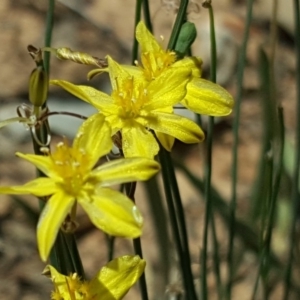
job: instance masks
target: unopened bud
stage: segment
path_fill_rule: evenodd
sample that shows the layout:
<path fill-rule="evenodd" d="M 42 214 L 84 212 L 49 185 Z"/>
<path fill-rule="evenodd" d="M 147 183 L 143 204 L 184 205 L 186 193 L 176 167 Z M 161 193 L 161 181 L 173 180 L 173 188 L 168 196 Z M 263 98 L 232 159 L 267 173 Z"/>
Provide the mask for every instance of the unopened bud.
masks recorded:
<path fill-rule="evenodd" d="M 177 42 L 175 48 L 177 55 L 181 58 L 185 55 L 195 40 L 197 35 L 197 31 L 195 26 L 194 23 L 188 22 L 187 22 L 182 25 Z"/>
<path fill-rule="evenodd" d="M 46 72 L 44 71 L 42 66 L 39 66 L 35 69 L 34 69 L 30 76 L 29 85 L 29 99 L 32 104 L 36 107 L 41 107 L 44 103 L 46 100 L 48 92 L 48 84 L 49 86 L 48 76 Z"/>

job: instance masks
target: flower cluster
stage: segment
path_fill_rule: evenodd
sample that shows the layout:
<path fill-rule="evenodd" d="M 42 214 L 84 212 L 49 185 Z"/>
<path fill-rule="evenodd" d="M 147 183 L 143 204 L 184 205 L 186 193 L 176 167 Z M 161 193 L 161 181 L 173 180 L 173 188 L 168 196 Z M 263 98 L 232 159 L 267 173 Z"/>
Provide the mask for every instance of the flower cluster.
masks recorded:
<path fill-rule="evenodd" d="M 17 156 L 31 163 L 45 175 L 30 181 L 22 186 L 0 186 L 0 194 L 31 194 L 45 199 L 45 205 L 40 215 L 37 227 L 37 240 L 39 252 L 42 260 L 47 260 L 60 229 L 72 233 L 76 228 L 76 217 L 77 205 L 81 206 L 95 226 L 110 235 L 131 238 L 138 238 L 142 232 L 143 219 L 134 202 L 122 193 L 115 190 L 111 186 L 132 182 L 147 180 L 159 171 L 160 165 L 154 160 L 161 146 L 171 152 L 175 138 L 185 143 L 196 143 L 204 140 L 204 133 L 198 125 L 190 120 L 174 113 L 174 105 L 182 105 L 197 113 L 215 116 L 222 116 L 230 113 L 233 105 L 233 100 L 229 93 L 218 85 L 201 78 L 201 59 L 197 57 L 187 57 L 179 60 L 173 51 L 164 51 L 142 22 L 136 27 L 136 36 L 141 48 L 141 63 L 134 66 L 120 65 L 108 55 L 107 66 L 94 57 L 85 58 L 84 54 L 70 51 L 67 47 L 64 51 L 57 52 L 63 59 L 67 53 L 75 61 L 91 62 L 102 68 L 91 71 L 89 78 L 105 71 L 109 73 L 113 93 L 109 95 L 88 86 L 79 86 L 63 80 L 53 80 L 49 82 L 63 88 L 72 94 L 97 108 L 98 112 L 84 121 L 70 146 L 66 139 L 57 144 L 53 153 L 48 146 L 50 141 L 45 144 L 39 143 L 42 147 L 42 155 L 16 153 Z M 51 299 L 121 299 L 142 273 L 146 263 L 138 257 L 123 256 L 110 262 L 89 282 L 83 281 L 76 273 L 69 276 L 62 275 L 53 266 L 48 266 L 46 272 L 52 278 L 55 288 Z M 48 81 L 44 75 L 39 57 L 39 68 L 31 75 L 31 101 L 34 106 L 34 116 L 41 121 L 47 117 L 48 111 L 41 112 L 48 90 Z M 112 150 L 113 140 L 124 157 L 98 165 L 98 160 Z M 34 129 L 40 123 L 20 116 L 18 120 L 30 125 Z M 16 119 L 0 123 L 2 127 Z M 35 53 L 36 49 L 32 47 L 31 52 Z"/>
<path fill-rule="evenodd" d="M 227 115 L 231 112 L 233 104 L 233 98 L 227 91 L 220 86 L 204 79 L 200 78 L 202 60 L 196 57 L 188 57 L 177 61 L 175 52 L 163 50 L 159 44 L 145 26 L 141 21 L 136 28 L 136 37 L 140 44 L 142 66 L 124 66 L 120 65 L 108 56 L 108 68 L 95 69 L 90 73 L 90 77 L 107 70 L 109 74 L 113 92 L 109 95 L 88 86 L 78 86 L 66 81 L 52 79 L 51 83 L 60 86 L 72 94 L 94 106 L 99 112 L 99 117 L 104 116 L 111 129 L 111 136 L 121 131 L 122 141 L 120 146 L 125 157 L 142 156 L 152 158 L 159 152 L 158 140 L 163 147 L 170 151 L 176 138 L 185 143 L 196 143 L 204 140 L 204 135 L 200 127 L 188 119 L 174 113 L 173 107 L 177 104 L 181 104 L 194 112 L 214 116 L 222 116 Z"/>
<path fill-rule="evenodd" d="M 145 261 L 136 256 L 123 256 L 111 261 L 102 268 L 91 281 L 84 281 L 75 273 L 71 274 L 68 276 L 61 274 L 53 267 L 49 265 L 44 270 L 43 274 L 50 277 L 53 282 L 55 288 L 51 297 L 52 300 L 96 300 L 94 299 L 111 300 L 120 299 L 125 295 L 132 285 L 136 282 L 143 272 L 145 268 Z"/>

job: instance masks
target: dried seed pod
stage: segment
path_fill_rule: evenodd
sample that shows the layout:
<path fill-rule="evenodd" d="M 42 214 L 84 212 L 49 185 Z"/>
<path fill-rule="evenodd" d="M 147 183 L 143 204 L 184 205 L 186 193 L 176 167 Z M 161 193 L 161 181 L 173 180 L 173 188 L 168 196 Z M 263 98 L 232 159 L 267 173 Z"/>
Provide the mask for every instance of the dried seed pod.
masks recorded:
<path fill-rule="evenodd" d="M 83 52 L 73 51 L 70 48 L 64 47 L 60 48 L 57 48 L 55 52 L 57 57 L 58 58 L 64 60 L 70 60 L 77 63 L 88 65 L 94 65 L 100 67 L 106 67 L 107 63 L 105 59 L 102 59 L 95 57 Z"/>
<path fill-rule="evenodd" d="M 28 52 L 37 65 L 38 66 L 42 65 L 43 61 L 42 54 L 42 52 L 40 48 L 37 48 L 31 45 L 28 45 L 27 48 Z"/>

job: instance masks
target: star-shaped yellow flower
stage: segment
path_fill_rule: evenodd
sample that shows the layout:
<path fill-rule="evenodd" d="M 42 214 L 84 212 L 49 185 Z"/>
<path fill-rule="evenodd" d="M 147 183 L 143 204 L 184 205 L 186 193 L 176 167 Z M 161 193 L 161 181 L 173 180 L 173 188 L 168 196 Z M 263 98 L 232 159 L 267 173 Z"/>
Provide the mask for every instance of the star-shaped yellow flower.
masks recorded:
<path fill-rule="evenodd" d="M 108 56 L 108 70 L 113 90 L 111 96 L 87 86 L 77 86 L 69 82 L 58 80 L 52 80 L 51 83 L 60 86 L 77 97 L 91 104 L 100 111 L 99 116 L 104 115 L 106 121 L 110 124 L 113 136 L 120 130 L 122 134 L 122 149 L 125 157 L 129 157 L 140 156 L 152 158 L 159 152 L 159 146 L 152 132 L 154 132 L 164 147 L 170 150 L 171 146 L 165 138 L 166 135 L 176 138 L 186 143 L 196 143 L 203 140 L 204 134 L 198 125 L 188 119 L 173 113 L 173 106 L 184 98 L 186 93 L 186 86 L 190 79 L 192 71 L 190 67 L 185 67 L 168 69 L 155 79 L 149 83 L 144 80 L 140 77 L 135 77 Z"/>
<path fill-rule="evenodd" d="M 71 212 L 71 220 L 75 218 L 77 202 L 84 209 L 95 226 L 111 235 L 134 238 L 141 235 L 142 218 L 133 202 L 123 194 L 107 187 L 111 185 L 141 180 L 146 180 L 159 170 L 159 164 L 153 160 L 142 158 L 120 159 L 105 163 L 93 169 L 99 158 L 108 153 L 112 147 L 110 129 L 103 116 L 96 114 L 82 124 L 77 135 L 74 140 L 71 148 L 64 142 L 58 144 L 54 153 L 46 156 L 16 153 L 18 156 L 32 163 L 48 177 L 35 179 L 22 186 L 0 187 L 0 194 L 32 194 L 39 197 L 50 196 L 41 214 L 37 227 L 37 238 L 40 255 L 43 261 L 47 259 L 58 232 L 67 215 Z"/>
<path fill-rule="evenodd" d="M 53 267 L 49 265 L 46 268 L 43 273 L 51 278 L 55 288 L 51 296 L 51 300 L 115 300 L 122 299 L 128 291 L 136 282 L 144 271 L 146 263 L 138 256 L 122 256 L 111 261 L 99 271 L 91 281 L 81 281 L 76 273 L 66 276 L 61 274 Z"/>
<path fill-rule="evenodd" d="M 200 78 L 202 61 L 199 57 L 186 57 L 180 60 L 176 60 L 176 55 L 174 51 L 164 50 L 154 37 L 148 30 L 143 22 L 139 22 L 136 28 L 136 38 L 138 41 L 141 48 L 141 57 L 142 67 L 139 68 L 130 66 L 126 67 L 128 71 L 136 76 L 141 76 L 150 82 L 162 74 L 172 69 L 190 68 L 192 72 L 192 76 L 186 87 L 187 89 L 187 93 L 180 103 L 192 111 L 196 113 L 213 116 L 224 116 L 231 113 L 234 102 L 232 96 L 223 88 L 221 86 L 204 79 Z M 94 70 L 91 72 L 92 76 L 101 70 Z"/>

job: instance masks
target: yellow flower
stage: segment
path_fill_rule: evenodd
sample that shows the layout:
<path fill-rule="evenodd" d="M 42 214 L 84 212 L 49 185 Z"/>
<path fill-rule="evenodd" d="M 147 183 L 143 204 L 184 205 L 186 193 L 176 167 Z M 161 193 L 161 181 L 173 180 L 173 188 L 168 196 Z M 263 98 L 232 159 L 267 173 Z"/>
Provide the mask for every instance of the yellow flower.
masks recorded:
<path fill-rule="evenodd" d="M 140 77 L 133 76 L 126 70 L 112 59 L 108 56 L 108 69 L 113 90 L 110 96 L 91 87 L 85 86 L 77 86 L 71 83 L 59 80 L 52 80 L 51 83 L 60 86 L 77 97 L 91 104 L 100 111 L 99 117 L 104 114 L 106 121 L 110 124 L 113 136 L 120 130 L 122 134 L 122 149 L 125 157 L 129 157 L 140 156 L 152 158 L 158 153 L 159 149 L 157 142 L 151 131 L 155 132 L 156 136 L 167 150 L 171 149 L 173 141 L 165 137 L 170 136 L 178 139 L 186 143 L 196 143 L 203 140 L 204 134 L 198 125 L 186 118 L 174 114 L 172 106 L 182 100 L 186 93 L 186 84 L 190 80 L 191 72 L 191 67 L 185 67 L 168 69 L 155 79 L 149 83 L 144 80 Z"/>
<path fill-rule="evenodd" d="M 58 144 L 54 153 L 46 156 L 16 153 L 18 156 L 32 163 L 47 176 L 35 179 L 21 186 L 0 187 L 0 194 L 32 194 L 39 197 L 50 196 L 41 214 L 37 227 L 37 238 L 40 255 L 43 261 L 47 259 L 60 227 L 70 212 L 71 221 L 75 219 L 77 201 L 82 206 L 95 226 L 111 235 L 134 238 L 141 235 L 142 218 L 133 202 L 120 192 L 107 188 L 108 186 L 122 183 L 148 179 L 159 170 L 159 164 L 152 160 L 144 158 L 120 159 L 108 162 L 92 170 L 99 158 L 109 152 L 112 146 L 109 127 L 101 115 L 96 114 L 82 124 L 76 137 L 73 142 L 73 146 L 69 147 L 66 142 Z"/>
<path fill-rule="evenodd" d="M 168 51 L 163 50 L 152 34 L 148 30 L 143 22 L 140 22 L 136 28 L 136 36 L 141 48 L 141 56 L 142 68 L 128 67 L 127 70 L 136 76 L 142 76 L 148 81 L 156 80 L 156 78 L 168 70 L 173 69 L 190 68 L 192 72 L 192 76 L 187 85 L 187 93 L 180 103 L 192 111 L 201 114 L 216 116 L 224 116 L 231 113 L 233 105 L 233 98 L 225 89 L 218 85 L 207 80 L 200 78 L 201 74 L 201 68 L 202 62 L 200 58 L 196 57 L 187 57 L 176 61 L 176 56 L 175 52 L 167 50 Z M 94 74 L 98 72 L 94 70 Z"/>
<path fill-rule="evenodd" d="M 51 300 L 115 300 L 122 299 L 128 291 L 136 282 L 144 271 L 146 263 L 138 256 L 122 256 L 111 261 L 99 271 L 91 281 L 81 281 L 76 273 L 72 274 L 69 276 L 65 276 L 61 274 L 53 267 L 49 265 L 46 268 L 42 274 L 49 275 L 49 276 L 53 282 L 55 289 L 52 293 Z"/>

